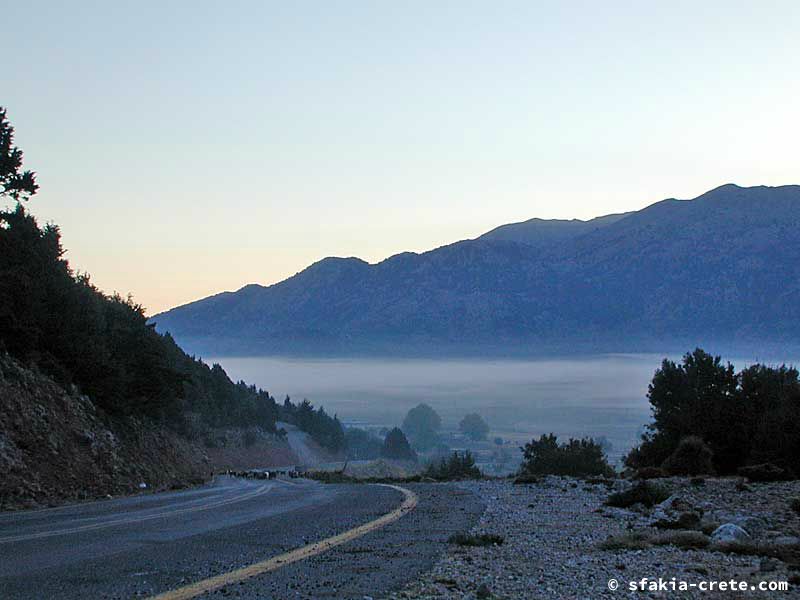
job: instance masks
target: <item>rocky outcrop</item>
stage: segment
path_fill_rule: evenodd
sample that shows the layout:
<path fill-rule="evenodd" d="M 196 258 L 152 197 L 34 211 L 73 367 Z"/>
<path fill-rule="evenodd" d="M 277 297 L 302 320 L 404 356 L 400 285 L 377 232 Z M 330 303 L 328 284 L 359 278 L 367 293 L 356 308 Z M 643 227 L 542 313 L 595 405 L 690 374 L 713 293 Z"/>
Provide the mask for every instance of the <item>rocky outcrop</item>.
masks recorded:
<path fill-rule="evenodd" d="M 196 445 L 168 430 L 134 418 L 112 419 L 100 412 L 89 398 L 73 390 L 66 390 L 51 379 L 23 365 L 6 355 L 0 354 L 0 510 L 51 505 L 65 502 L 130 493 L 143 489 L 159 489 L 182 486 L 201 481 L 211 475 L 206 456 Z"/>
<path fill-rule="evenodd" d="M 257 427 L 216 429 L 205 430 L 204 436 L 191 440 L 154 422 L 131 417 L 112 418 L 97 408 L 90 398 L 73 389 L 65 389 L 50 378 L 0 352 L 0 510 L 56 505 L 67 502 L 148 491 L 179 488 L 205 481 L 214 473 L 230 469 L 246 469 L 299 464 L 298 460 L 284 437 Z"/>

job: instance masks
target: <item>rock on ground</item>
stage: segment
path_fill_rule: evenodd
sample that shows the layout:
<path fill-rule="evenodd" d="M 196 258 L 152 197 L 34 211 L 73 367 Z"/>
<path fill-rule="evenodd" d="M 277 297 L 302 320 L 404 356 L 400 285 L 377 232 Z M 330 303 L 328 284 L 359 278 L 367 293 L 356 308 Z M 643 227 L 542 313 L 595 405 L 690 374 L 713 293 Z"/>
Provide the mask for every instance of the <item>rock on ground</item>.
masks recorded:
<path fill-rule="evenodd" d="M 433 569 L 420 580 L 388 597 L 394 600 L 405 598 L 515 598 L 571 598 L 590 599 L 633 597 L 652 598 L 742 598 L 742 593 L 662 592 L 630 592 L 627 583 L 646 577 L 690 581 L 739 579 L 755 585 L 760 581 L 793 581 L 788 592 L 747 592 L 746 598 L 799 598 L 798 573 L 778 559 L 733 554 L 709 549 L 683 549 L 670 545 L 649 547 L 645 549 L 603 550 L 599 545 L 610 537 L 643 530 L 650 535 L 667 535 L 666 530 L 653 527 L 653 511 L 639 507 L 634 510 L 610 508 L 603 504 L 609 493 L 606 485 L 550 476 L 538 484 L 515 485 L 508 481 L 465 482 L 460 485 L 478 495 L 487 507 L 473 533 L 497 534 L 504 537 L 503 544 L 484 547 L 463 547 L 452 545 Z M 671 504 L 684 511 L 689 506 L 702 513 L 705 524 L 735 522 L 761 543 L 791 542 L 800 533 L 800 516 L 789 508 L 789 498 L 800 496 L 800 482 L 749 485 L 749 491 L 738 491 L 737 479 L 709 479 L 702 485 L 692 485 L 688 480 L 675 478 L 659 482 L 672 490 Z M 609 580 L 617 581 L 621 589 L 609 591 Z M 614 482 L 617 488 L 628 482 Z"/>

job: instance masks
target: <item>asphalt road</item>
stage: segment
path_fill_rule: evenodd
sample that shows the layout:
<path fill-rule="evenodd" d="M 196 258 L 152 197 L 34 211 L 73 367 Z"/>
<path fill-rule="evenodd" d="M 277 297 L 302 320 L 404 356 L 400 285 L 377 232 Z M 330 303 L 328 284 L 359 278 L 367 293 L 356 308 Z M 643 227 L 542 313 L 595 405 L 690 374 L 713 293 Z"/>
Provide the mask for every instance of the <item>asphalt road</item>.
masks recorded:
<path fill-rule="evenodd" d="M 325 485 L 305 480 L 252 481 L 224 477 L 207 486 L 191 490 L 139 496 L 43 510 L 0 514 L 0 599 L 136 598 L 148 597 L 247 566 L 362 525 L 396 509 L 404 499 L 401 491 L 378 485 Z M 406 487 L 417 493 L 418 506 L 395 522 L 315 556 L 228 586 L 205 596 L 212 597 L 275 598 L 347 598 L 380 597 L 430 567 L 451 533 L 469 528 L 483 510 L 475 496 L 448 485 L 424 484 Z"/>

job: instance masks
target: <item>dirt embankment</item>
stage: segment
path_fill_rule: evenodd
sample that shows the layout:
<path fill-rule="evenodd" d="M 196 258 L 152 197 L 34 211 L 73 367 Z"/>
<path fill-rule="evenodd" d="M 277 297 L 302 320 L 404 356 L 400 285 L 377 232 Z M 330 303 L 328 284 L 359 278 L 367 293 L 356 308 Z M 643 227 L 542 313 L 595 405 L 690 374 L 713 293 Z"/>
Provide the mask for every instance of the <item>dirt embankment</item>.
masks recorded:
<path fill-rule="evenodd" d="M 182 487 L 207 480 L 213 471 L 225 468 L 247 468 L 281 463 L 292 454 L 286 443 L 272 434 L 255 433 L 255 441 L 246 445 L 240 439 L 227 444 L 223 451 L 207 448 L 152 423 L 133 418 L 111 419 L 98 410 L 88 397 L 65 389 L 46 376 L 27 368 L 7 355 L 0 354 L 0 510 L 56 505 L 66 502 L 153 490 Z"/>

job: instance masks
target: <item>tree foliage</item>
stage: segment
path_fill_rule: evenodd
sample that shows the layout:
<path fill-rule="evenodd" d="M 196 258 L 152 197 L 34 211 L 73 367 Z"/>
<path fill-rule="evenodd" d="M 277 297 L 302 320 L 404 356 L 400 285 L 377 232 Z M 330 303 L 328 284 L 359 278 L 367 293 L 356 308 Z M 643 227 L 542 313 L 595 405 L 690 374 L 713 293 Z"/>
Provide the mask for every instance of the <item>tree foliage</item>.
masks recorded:
<path fill-rule="evenodd" d="M 797 369 L 784 365 L 774 368 L 757 363 L 735 374 L 732 364 L 723 364 L 719 356 L 712 356 L 699 348 L 684 356 L 680 364 L 665 359 L 653 378 L 648 394 L 653 414 L 653 421 L 638 447 L 633 449 L 625 461 L 630 467 L 660 466 L 677 450 L 682 439 L 692 435 L 707 444 L 713 454 L 713 466 L 720 474 L 729 474 L 746 464 L 772 462 L 784 468 L 797 472 L 800 453 L 800 383 Z"/>
<path fill-rule="evenodd" d="M 280 408 L 280 418 L 285 421 L 294 424 L 301 430 L 307 433 L 321 446 L 335 453 L 344 450 L 346 446 L 345 431 L 336 415 L 330 417 L 322 407 L 315 409 L 312 403 L 305 399 L 297 405 L 292 404 L 291 399 L 287 396 L 283 404 Z"/>
<path fill-rule="evenodd" d="M 345 430 L 345 441 L 347 448 L 347 458 L 354 460 L 368 460 L 378 458 L 381 456 L 383 448 L 383 441 L 371 433 L 363 429 L 353 427 Z"/>
<path fill-rule="evenodd" d="M 537 440 L 532 440 L 522 448 L 524 460 L 519 474 L 529 475 L 598 476 L 613 476 L 614 470 L 608 463 L 602 448 L 592 438 L 576 439 L 570 438 L 567 443 L 559 444 L 556 435 L 552 434 L 543 435 Z"/>
<path fill-rule="evenodd" d="M 405 435 L 401 429 L 395 427 L 388 432 L 384 440 L 382 455 L 384 458 L 400 460 L 417 460 L 417 455 L 411 447 Z"/>
<path fill-rule="evenodd" d="M 459 428 L 461 432 L 474 441 L 478 441 L 485 440 L 489 432 L 489 427 L 485 420 L 479 415 L 475 413 L 471 413 L 464 417 L 459 424 Z"/>
<path fill-rule="evenodd" d="M 231 380 L 218 363 L 211 366 L 183 352 L 168 333 L 160 335 L 146 319 L 144 306 L 117 294 L 108 296 L 95 287 L 86 273 L 74 273 L 65 259 L 58 226 L 52 225 L 41 227 L 19 202 L 36 193 L 35 174 L 22 170 L 22 152 L 12 144 L 14 131 L 0 107 L 0 196 L 17 200 L 14 208 L 0 211 L 0 348 L 47 373 L 63 385 L 74 385 L 108 415 L 148 417 L 161 420 L 193 438 L 211 427 L 257 426 L 273 432 L 278 418 L 295 424 L 323 446 L 337 453 L 345 446 L 344 431 L 337 417 L 327 415 L 323 408 L 316 409 L 306 400 L 295 406 L 288 397 L 281 407 L 266 391 Z"/>
<path fill-rule="evenodd" d="M 455 451 L 448 457 L 430 463 L 423 472 L 423 476 L 432 478 L 440 481 L 444 481 L 468 479 L 478 479 L 482 477 L 480 469 L 476 466 L 474 458 L 471 452 L 468 450 L 462 453 Z"/>
<path fill-rule="evenodd" d="M 434 409 L 426 404 L 422 403 L 409 410 L 403 422 L 402 430 L 407 433 L 412 444 L 415 449 L 421 451 L 426 451 L 436 446 L 439 441 L 439 431 L 441 427 L 441 419 Z"/>
<path fill-rule="evenodd" d="M 28 199 L 37 192 L 39 187 L 36 182 L 35 172 L 22 170 L 23 158 L 23 151 L 14 145 L 14 129 L 7 118 L 7 111 L 4 107 L 0 107 L 0 197 L 9 197 L 18 202 Z"/>

